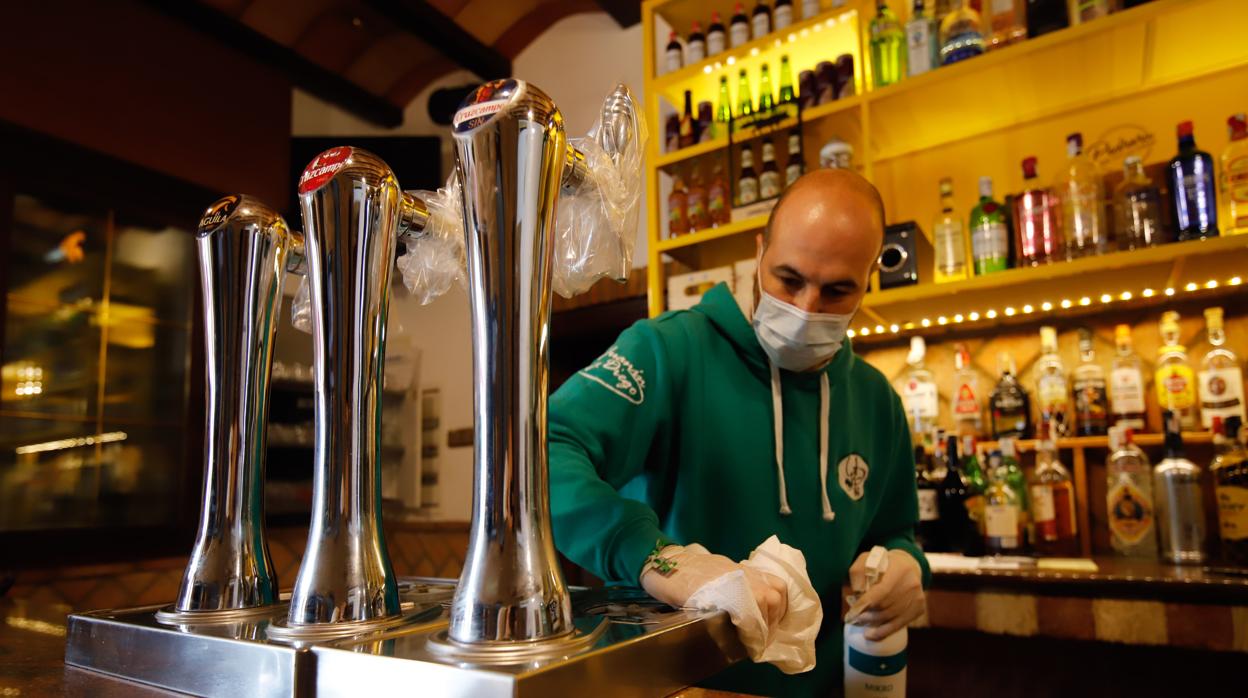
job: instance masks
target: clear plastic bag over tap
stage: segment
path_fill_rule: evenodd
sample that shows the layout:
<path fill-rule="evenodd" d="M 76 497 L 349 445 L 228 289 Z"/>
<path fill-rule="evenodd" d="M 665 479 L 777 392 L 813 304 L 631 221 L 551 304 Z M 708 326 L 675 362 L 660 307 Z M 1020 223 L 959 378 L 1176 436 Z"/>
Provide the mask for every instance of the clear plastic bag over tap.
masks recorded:
<path fill-rule="evenodd" d="M 310 288 L 306 274 L 300 274 L 298 287 L 291 303 L 291 323 L 295 329 L 308 334 L 312 334 L 312 324 L 311 309 Z"/>
<path fill-rule="evenodd" d="M 427 212 L 427 218 L 422 231 L 413 230 L 403 236 L 405 251 L 395 260 L 407 289 L 424 306 L 448 291 L 453 282 L 466 285 L 464 238 L 461 204 L 461 189 L 457 176 L 453 173 L 444 187 L 435 192 L 421 191 L 405 192 L 423 202 Z"/>

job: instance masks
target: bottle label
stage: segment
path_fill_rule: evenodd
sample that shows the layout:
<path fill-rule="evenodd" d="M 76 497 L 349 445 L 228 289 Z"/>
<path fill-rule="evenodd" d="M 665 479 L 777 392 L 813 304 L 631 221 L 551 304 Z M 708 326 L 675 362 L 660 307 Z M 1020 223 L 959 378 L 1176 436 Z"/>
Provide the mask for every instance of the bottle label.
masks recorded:
<path fill-rule="evenodd" d="M 939 519 L 938 498 L 936 490 L 932 489 L 918 489 L 919 517 L 919 521 L 930 521 Z"/>
<path fill-rule="evenodd" d="M 1030 487 L 1033 517 L 1037 526 L 1053 527 L 1054 536 L 1056 531 L 1056 512 L 1052 490 L 1048 485 L 1038 484 Z"/>
<path fill-rule="evenodd" d="M 691 229 L 698 229 L 707 227 L 707 213 L 705 200 L 705 196 L 691 192 L 688 196 L 687 211 L 687 216 Z"/>
<path fill-rule="evenodd" d="M 1008 505 L 988 505 L 985 510 L 985 530 L 988 537 L 995 540 L 998 548 L 1013 548 L 1018 547 L 1019 516 L 1017 507 Z"/>
<path fill-rule="evenodd" d="M 792 5 L 777 5 L 774 9 L 774 20 L 776 30 L 781 30 L 786 28 L 792 24 Z"/>
<path fill-rule="evenodd" d="M 922 419 L 936 419 L 938 415 L 938 393 L 936 385 L 931 382 L 908 379 L 905 384 L 902 393 L 902 401 L 908 415 L 912 417 L 916 416 Z"/>
<path fill-rule="evenodd" d="M 791 163 L 786 166 L 785 177 L 785 187 L 790 186 L 802 175 L 802 167 L 799 161 L 798 163 Z M 791 159 L 794 156 L 790 155 Z"/>
<path fill-rule="evenodd" d="M 668 73 L 674 72 L 678 70 L 682 67 L 682 54 L 680 48 L 669 48 L 666 53 L 666 68 Z"/>
<path fill-rule="evenodd" d="M 1243 395 L 1243 376 L 1239 367 L 1201 371 L 1199 375 L 1199 388 L 1202 424 L 1206 429 L 1211 428 L 1214 416 L 1220 416 L 1224 420 L 1231 416 L 1239 416 L 1242 421 L 1245 417 L 1245 411 Z"/>
<path fill-rule="evenodd" d="M 960 275 L 965 266 L 965 254 L 963 245 L 962 228 L 959 222 L 953 221 L 951 222 L 939 223 L 935 226 L 934 235 L 937 270 L 941 273 L 947 275 Z"/>
<path fill-rule="evenodd" d="M 721 31 L 707 33 L 707 50 L 709 55 L 715 55 L 725 50 L 725 34 Z"/>
<path fill-rule="evenodd" d="M 688 56 L 688 64 L 698 63 L 706 58 L 706 45 L 705 41 L 690 41 L 687 46 Z"/>
<path fill-rule="evenodd" d="M 992 14 L 995 15 L 1006 13 L 1013 13 L 1014 9 L 1014 0 L 992 0 L 991 6 L 992 8 Z"/>
<path fill-rule="evenodd" d="M 1075 401 L 1077 415 L 1083 425 L 1088 426 L 1098 425 L 1104 427 L 1107 421 L 1107 388 L 1104 380 L 1099 378 L 1082 379 L 1076 379 L 1074 383 Z"/>
<path fill-rule="evenodd" d="M 845 677 L 847 687 L 857 686 L 861 688 L 860 695 L 901 695 L 902 691 L 907 663 L 906 650 L 893 655 L 879 656 L 868 654 L 860 651 L 846 642 Z M 854 695 L 854 690 L 850 687 L 846 695 Z"/>
<path fill-rule="evenodd" d="M 739 183 L 739 197 L 742 205 L 746 205 L 751 204 L 757 201 L 759 197 L 759 181 L 751 177 L 743 177 Z"/>
<path fill-rule="evenodd" d="M 735 22 L 730 26 L 731 42 L 731 46 L 734 48 L 749 42 L 749 24 L 744 22 Z"/>
<path fill-rule="evenodd" d="M 1130 367 L 1120 367 L 1112 370 L 1110 375 L 1112 388 L 1111 392 L 1113 411 L 1116 415 L 1135 414 L 1145 413 L 1145 396 L 1142 372 L 1138 368 Z"/>
<path fill-rule="evenodd" d="M 1228 225 L 1238 228 L 1248 226 L 1248 155 L 1243 155 L 1229 160 L 1224 167 L 1224 174 L 1227 179 L 1227 196 L 1230 218 Z"/>
<path fill-rule="evenodd" d="M 1164 409 L 1179 411 L 1192 409 L 1196 402 L 1195 377 L 1192 370 L 1189 366 L 1180 364 L 1163 366 L 1157 370 L 1155 382 L 1159 405 Z"/>
<path fill-rule="evenodd" d="M 1215 492 L 1218 508 L 1218 515 L 1221 538 L 1225 541 L 1239 541 L 1248 539 L 1248 487 L 1236 486 L 1215 486 Z"/>
<path fill-rule="evenodd" d="M 908 52 L 908 74 L 913 77 L 931 70 L 931 50 L 930 46 L 932 41 L 931 25 L 926 19 L 920 19 L 907 24 L 906 29 Z"/>
<path fill-rule="evenodd" d="M 684 197 L 674 197 L 669 203 L 669 234 L 675 234 L 688 232 L 687 204 Z"/>
<path fill-rule="evenodd" d="M 1152 534 L 1154 518 L 1152 505 L 1147 496 L 1129 478 L 1120 478 L 1119 482 L 1111 488 L 1107 495 L 1107 506 L 1111 535 L 1124 547 L 1136 545 Z"/>
<path fill-rule="evenodd" d="M 769 13 L 761 12 L 752 16 L 753 38 L 758 39 L 770 33 L 770 17 Z"/>
<path fill-rule="evenodd" d="M 1039 405 L 1042 412 L 1047 411 L 1055 414 L 1064 410 L 1068 401 L 1067 385 L 1064 377 L 1050 375 L 1041 377 L 1038 382 L 1038 391 Z"/>
<path fill-rule="evenodd" d="M 962 383 L 957 389 L 956 397 L 954 405 L 954 409 L 955 415 L 967 417 L 972 416 L 978 416 L 980 413 L 980 406 L 974 389 L 972 385 L 968 383 Z"/>
<path fill-rule="evenodd" d="M 725 215 L 727 206 L 725 193 L 724 189 L 721 185 L 713 183 L 708 189 L 708 211 L 713 222 L 722 222 L 726 219 Z"/>
<path fill-rule="evenodd" d="M 781 188 L 781 179 L 778 171 L 765 171 L 760 175 L 759 182 L 761 198 L 768 199 L 776 197 L 780 194 Z"/>

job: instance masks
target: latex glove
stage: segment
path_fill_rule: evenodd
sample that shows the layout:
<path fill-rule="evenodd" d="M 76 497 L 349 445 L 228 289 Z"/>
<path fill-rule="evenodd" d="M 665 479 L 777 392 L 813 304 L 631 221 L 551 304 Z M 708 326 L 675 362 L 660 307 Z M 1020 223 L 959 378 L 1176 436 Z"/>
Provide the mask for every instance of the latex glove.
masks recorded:
<path fill-rule="evenodd" d="M 724 556 L 712 554 L 700 544 L 686 546 L 667 546 L 661 550 L 659 556 L 676 564 L 671 572 L 665 575 L 648 563 L 640 575 L 641 586 L 654 598 L 676 608 L 684 608 L 689 598 L 704 585 L 729 573 L 739 571 L 743 572 L 761 612 L 771 630 L 777 627 L 787 611 L 787 585 L 776 576 L 739 564 Z"/>
<path fill-rule="evenodd" d="M 923 616 L 926 611 L 926 601 L 922 586 L 922 571 L 918 561 L 904 550 L 890 550 L 887 570 L 868 590 L 866 563 L 868 553 L 860 555 L 850 569 L 850 584 L 854 594 L 847 598 L 851 606 L 844 619 L 844 623 L 852 623 L 869 627 L 864 634 L 865 639 L 875 641 L 882 640 Z"/>

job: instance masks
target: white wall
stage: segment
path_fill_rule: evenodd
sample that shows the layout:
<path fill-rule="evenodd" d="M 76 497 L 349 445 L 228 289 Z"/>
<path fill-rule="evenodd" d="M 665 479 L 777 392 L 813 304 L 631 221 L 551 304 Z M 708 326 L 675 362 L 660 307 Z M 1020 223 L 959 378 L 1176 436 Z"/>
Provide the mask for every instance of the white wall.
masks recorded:
<path fill-rule="evenodd" d="M 561 108 L 570 137 L 584 136 L 596 117 L 604 96 L 621 80 L 642 100 L 642 37 L 640 24 L 624 31 L 604 12 L 573 15 L 551 26 L 512 62 L 515 76 L 540 86 Z M 470 317 L 466 292 L 454 286 L 450 292 L 424 307 L 400 291 L 392 298 L 390 323 L 399 322 L 414 336 L 421 351 L 422 388 L 440 388 L 442 418 L 436 435 L 440 458 L 438 493 L 439 506 L 432 513 L 439 520 L 466 521 L 471 517 L 472 448 L 447 449 L 446 431 L 473 425 Z M 297 136 L 354 136 L 389 135 L 443 135 L 443 174 L 449 172 L 454 156 L 447 128 L 432 123 L 427 114 L 427 100 L 432 91 L 444 86 L 468 84 L 475 79 L 470 73 L 456 72 L 433 83 L 404 110 L 404 123 L 396 129 L 380 129 L 298 90 L 294 91 L 292 133 Z M 644 228 L 640 222 L 634 266 L 644 266 L 646 259 Z"/>

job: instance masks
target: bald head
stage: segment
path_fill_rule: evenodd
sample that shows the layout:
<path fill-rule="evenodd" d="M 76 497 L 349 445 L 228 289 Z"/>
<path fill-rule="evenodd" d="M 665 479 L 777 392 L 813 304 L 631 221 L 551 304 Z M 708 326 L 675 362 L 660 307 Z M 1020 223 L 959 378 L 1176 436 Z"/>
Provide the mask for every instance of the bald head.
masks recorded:
<path fill-rule="evenodd" d="M 773 209 L 763 233 L 757 239 L 760 262 L 759 278 L 763 290 L 779 299 L 809 312 L 842 313 L 854 312 L 860 303 L 883 242 L 884 212 L 882 198 L 874 186 L 860 175 L 845 169 L 819 169 L 803 176 L 787 189 Z"/>

